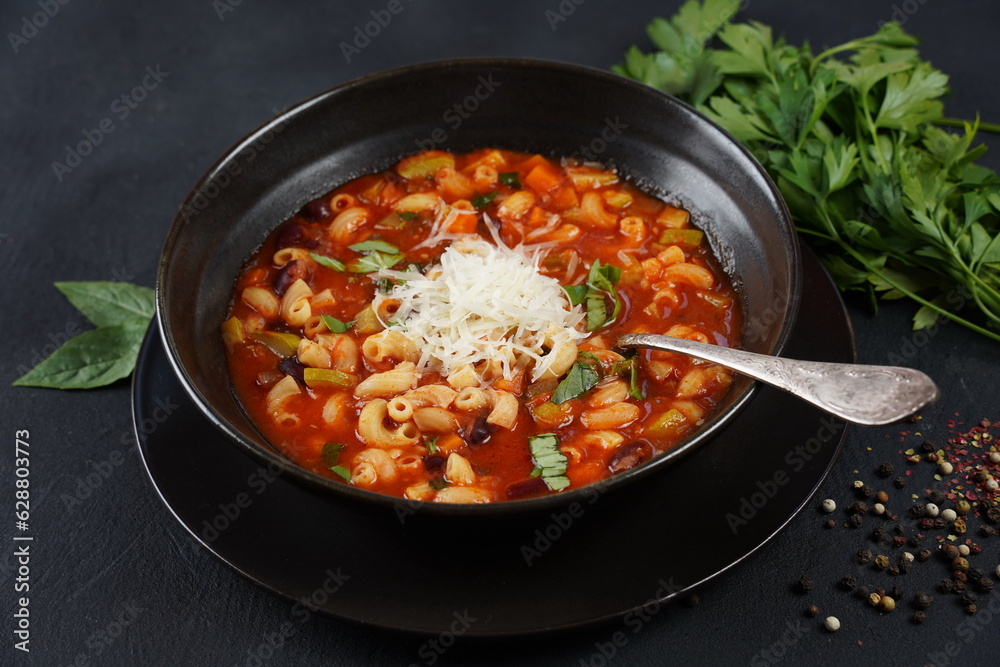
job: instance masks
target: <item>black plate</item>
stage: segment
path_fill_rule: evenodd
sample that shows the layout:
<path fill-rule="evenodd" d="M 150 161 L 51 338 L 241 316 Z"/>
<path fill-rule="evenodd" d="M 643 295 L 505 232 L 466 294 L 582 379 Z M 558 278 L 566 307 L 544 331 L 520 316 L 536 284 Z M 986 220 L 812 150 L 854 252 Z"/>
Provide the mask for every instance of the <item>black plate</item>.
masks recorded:
<path fill-rule="evenodd" d="M 694 454 L 645 479 L 603 495 L 595 491 L 587 501 L 524 529 L 460 534 L 422 525 L 404 510 L 398 519 L 381 513 L 371 516 L 280 477 L 274 478 L 212 426 L 188 398 L 171 369 L 154 322 L 142 347 L 134 379 L 133 406 L 140 451 L 154 485 L 174 515 L 207 549 L 248 578 L 280 594 L 342 618 L 409 631 L 437 633 L 450 629 L 466 614 L 477 619 L 465 634 L 489 636 L 544 632 L 614 618 L 655 600 L 665 600 L 733 566 L 771 538 L 803 507 L 821 483 L 838 452 L 846 430 L 844 424 L 783 393 L 764 386 L 730 426 Z M 804 252 L 803 306 L 786 357 L 845 362 L 854 361 L 854 335 L 836 290 L 812 253 Z M 162 406 L 168 399 L 181 405 L 164 420 Z"/>

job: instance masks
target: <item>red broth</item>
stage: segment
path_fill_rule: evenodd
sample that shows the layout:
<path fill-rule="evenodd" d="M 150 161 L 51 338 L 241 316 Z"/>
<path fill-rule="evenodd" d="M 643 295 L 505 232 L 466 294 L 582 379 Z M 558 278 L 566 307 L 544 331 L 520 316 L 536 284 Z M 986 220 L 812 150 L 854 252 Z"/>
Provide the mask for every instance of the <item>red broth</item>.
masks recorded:
<path fill-rule="evenodd" d="M 269 237 L 237 278 L 228 320 L 222 327 L 232 384 L 241 402 L 261 431 L 297 464 L 320 475 L 387 495 L 439 502 L 490 502 L 557 493 L 607 478 L 675 447 L 711 413 L 732 382 L 727 369 L 666 352 L 614 350 L 615 339 L 625 333 L 660 333 L 727 346 L 738 346 L 741 316 L 734 292 L 686 211 L 649 196 L 603 167 L 487 148 L 464 156 L 432 151 L 407 158 L 387 172 L 359 178 L 310 203 Z M 573 325 L 551 324 L 561 342 L 538 346 L 542 330 L 524 339 L 541 351 L 509 359 L 509 369 L 483 358 L 456 369 L 418 356 L 427 348 L 416 336 L 416 315 L 394 322 L 407 282 L 392 271 L 435 280 L 448 249 L 495 247 L 498 239 L 554 285 L 575 286 L 559 293 L 559 321 L 570 310 L 569 291 L 579 300 Z M 503 273 L 494 275 L 497 298 L 517 298 L 503 289 Z M 595 278 L 593 264 L 607 267 Z"/>

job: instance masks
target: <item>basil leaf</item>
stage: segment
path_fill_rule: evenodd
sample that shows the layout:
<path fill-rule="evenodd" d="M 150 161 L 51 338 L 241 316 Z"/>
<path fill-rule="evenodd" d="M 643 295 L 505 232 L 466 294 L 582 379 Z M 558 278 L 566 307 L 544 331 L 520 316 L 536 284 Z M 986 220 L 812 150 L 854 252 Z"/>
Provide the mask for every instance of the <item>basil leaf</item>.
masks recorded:
<path fill-rule="evenodd" d="M 645 396 L 641 385 L 639 373 L 639 358 L 636 354 L 627 359 L 615 362 L 612 366 L 612 372 L 628 380 L 629 386 L 629 395 L 638 400 L 643 400 Z"/>
<path fill-rule="evenodd" d="M 344 263 L 336 259 L 315 253 L 311 252 L 308 254 L 320 265 L 330 269 L 342 272 L 346 269 Z"/>
<path fill-rule="evenodd" d="M 346 322 L 346 323 L 334 317 L 327 315 L 321 315 L 321 318 L 331 333 L 343 333 L 352 327 L 355 321 Z"/>
<path fill-rule="evenodd" d="M 405 221 L 410 221 L 416 218 L 418 214 L 413 211 L 407 211 L 403 212 L 396 212 L 397 217 Z"/>
<path fill-rule="evenodd" d="M 614 286 L 620 278 L 621 274 L 620 268 L 607 264 L 602 266 L 599 260 L 595 260 L 590 269 L 587 284 L 591 288 L 587 295 L 587 331 L 593 331 L 616 320 L 621 312 L 622 302 L 616 291 Z M 606 292 L 614 303 L 613 311 L 610 317 L 608 316 L 604 297 L 594 290 Z"/>
<path fill-rule="evenodd" d="M 348 246 L 348 248 L 359 253 L 378 252 L 392 254 L 401 252 L 397 247 L 384 241 L 378 240 L 369 240 Z"/>
<path fill-rule="evenodd" d="M 395 265 L 404 260 L 404 255 L 400 254 L 388 254 L 377 251 L 374 251 L 352 262 L 348 267 L 351 272 L 358 273 L 368 273 L 390 268 Z"/>
<path fill-rule="evenodd" d="M 345 481 L 350 482 L 351 478 L 351 474 L 348 468 L 342 465 L 335 465 L 330 467 L 330 470 L 338 475 L 344 479 Z"/>
<path fill-rule="evenodd" d="M 340 454 L 345 447 L 345 444 L 337 444 L 326 442 L 321 451 L 321 457 L 324 463 L 328 465 L 336 464 Z"/>
<path fill-rule="evenodd" d="M 522 187 L 519 179 L 519 175 L 517 171 L 509 172 L 500 173 L 498 179 L 499 183 L 519 190 Z"/>
<path fill-rule="evenodd" d="M 137 318 L 147 321 L 153 316 L 155 308 L 155 294 L 153 289 L 122 282 L 96 281 L 94 282 L 58 282 L 54 284 L 78 310 L 97 326 L 120 325 Z"/>
<path fill-rule="evenodd" d="M 559 441 L 555 434 L 547 433 L 529 438 L 529 448 L 535 468 L 541 471 L 538 475 L 533 470 L 531 476 L 535 476 L 540 476 L 550 490 L 560 490 L 569 486 L 571 481 L 565 476 L 568 465 L 568 458 L 558 449 Z"/>
<path fill-rule="evenodd" d="M 587 285 L 570 285 L 568 286 L 564 285 L 562 286 L 567 295 L 572 306 L 575 306 L 583 303 L 588 290 Z"/>
<path fill-rule="evenodd" d="M 496 190 L 489 193 L 475 196 L 471 201 L 474 207 L 481 210 L 487 208 L 494 200 L 498 193 Z"/>
<path fill-rule="evenodd" d="M 593 365 L 583 361 L 577 361 L 557 387 L 551 399 L 552 404 L 560 404 L 570 399 L 578 397 L 598 383 L 599 375 Z"/>
<path fill-rule="evenodd" d="M 144 336 L 149 324 L 147 320 L 134 318 L 122 324 L 103 326 L 76 336 L 65 343 L 50 356 L 12 384 L 19 386 L 29 386 L 65 389 L 86 389 L 108 385 L 129 375 L 132 371 Z"/>

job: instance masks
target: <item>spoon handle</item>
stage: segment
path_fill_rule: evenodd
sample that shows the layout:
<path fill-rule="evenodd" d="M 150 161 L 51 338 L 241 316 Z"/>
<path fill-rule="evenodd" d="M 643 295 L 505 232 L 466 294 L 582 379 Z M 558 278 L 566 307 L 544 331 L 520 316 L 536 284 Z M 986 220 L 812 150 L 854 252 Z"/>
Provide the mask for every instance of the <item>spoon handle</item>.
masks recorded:
<path fill-rule="evenodd" d="M 906 417 L 936 399 L 939 393 L 935 384 L 926 374 L 910 368 L 792 360 L 655 334 L 629 334 L 619 338 L 618 345 L 624 347 L 642 347 L 678 353 L 716 363 L 753 378 L 785 390 L 833 414 L 855 423 L 867 425 L 887 424 Z"/>

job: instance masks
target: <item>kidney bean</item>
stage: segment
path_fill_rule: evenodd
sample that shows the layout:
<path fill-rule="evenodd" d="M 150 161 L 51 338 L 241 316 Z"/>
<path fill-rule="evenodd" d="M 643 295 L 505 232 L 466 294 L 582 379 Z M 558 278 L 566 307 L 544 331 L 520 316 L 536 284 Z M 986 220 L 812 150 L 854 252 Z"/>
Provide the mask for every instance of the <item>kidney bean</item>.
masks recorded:
<path fill-rule="evenodd" d="M 331 213 L 326 197 L 321 197 L 306 204 L 301 211 L 302 216 L 310 220 L 322 221 L 329 217 Z"/>
<path fill-rule="evenodd" d="M 652 457 L 652 449 L 648 443 L 640 442 L 636 441 L 625 445 L 619 448 L 612 457 L 608 465 L 610 471 L 615 474 L 631 469 L 648 460 Z"/>
<path fill-rule="evenodd" d="M 288 357 L 279 362 L 278 367 L 281 372 L 294 378 L 301 384 L 305 385 L 304 374 L 305 366 L 294 357 Z"/>
<path fill-rule="evenodd" d="M 310 274 L 310 270 L 307 264 L 300 260 L 292 260 L 285 265 L 278 273 L 275 277 L 272 285 L 275 293 L 279 297 L 283 296 L 289 286 L 298 279 L 308 280 Z"/>
<path fill-rule="evenodd" d="M 508 486 L 506 490 L 506 495 L 507 499 L 515 499 L 522 498 L 539 494 L 545 491 L 547 487 L 544 481 L 539 476 L 514 483 Z"/>
<path fill-rule="evenodd" d="M 277 243 L 279 249 L 291 247 L 302 247 L 306 239 L 306 234 L 304 226 L 298 223 L 291 223 L 284 226 L 278 236 Z"/>
<path fill-rule="evenodd" d="M 465 439 L 471 445 L 481 445 L 488 441 L 491 435 L 491 428 L 484 417 L 479 417 L 469 426 Z"/>
<path fill-rule="evenodd" d="M 432 472 L 443 469 L 446 463 L 446 458 L 440 455 L 432 454 L 424 457 L 423 460 L 427 471 Z"/>

